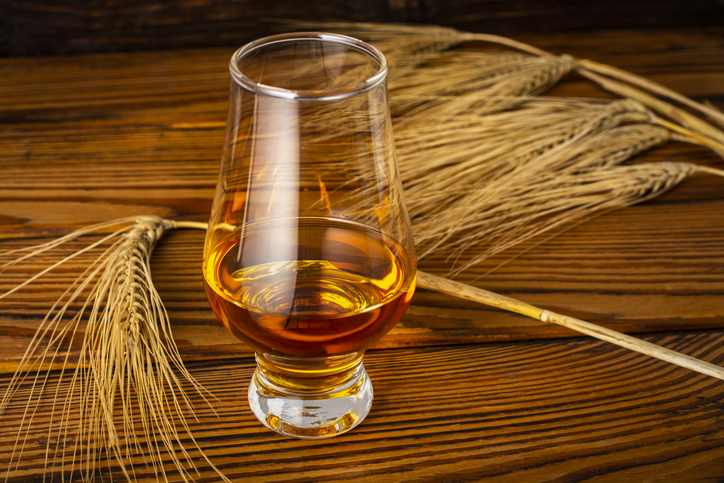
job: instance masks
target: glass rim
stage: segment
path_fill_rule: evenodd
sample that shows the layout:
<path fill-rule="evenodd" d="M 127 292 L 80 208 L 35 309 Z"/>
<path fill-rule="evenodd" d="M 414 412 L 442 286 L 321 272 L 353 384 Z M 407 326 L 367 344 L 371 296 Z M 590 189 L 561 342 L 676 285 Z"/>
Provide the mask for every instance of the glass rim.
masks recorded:
<path fill-rule="evenodd" d="M 384 81 L 388 70 L 388 65 L 385 56 L 376 48 L 365 42 L 346 35 L 322 32 L 296 32 L 265 37 L 248 43 L 237 50 L 231 57 L 229 67 L 232 78 L 237 84 L 254 93 L 277 98 L 299 101 L 333 101 L 349 98 L 372 89 Z M 264 46 L 293 41 L 306 41 L 329 42 L 346 45 L 354 48 L 369 55 L 379 62 L 379 66 L 375 74 L 356 84 L 339 88 L 315 90 L 295 90 L 277 87 L 257 82 L 248 77 L 239 69 L 238 62 L 245 56 Z"/>

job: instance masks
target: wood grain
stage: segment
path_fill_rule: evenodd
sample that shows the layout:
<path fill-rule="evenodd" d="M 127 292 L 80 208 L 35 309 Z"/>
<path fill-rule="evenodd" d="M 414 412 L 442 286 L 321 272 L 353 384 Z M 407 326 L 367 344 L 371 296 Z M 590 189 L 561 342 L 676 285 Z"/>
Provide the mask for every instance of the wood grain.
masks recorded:
<path fill-rule="evenodd" d="M 8 59 L 0 63 L 0 91 L 8 94 L 0 97 L 0 162 L 4 172 L 0 180 L 0 230 L 3 236 L 20 242 L 1 241 L 2 251 L 34 242 L 28 237 L 54 236 L 91 223 L 134 214 L 154 214 L 168 218 L 207 220 L 223 140 L 227 103 L 229 49 L 196 49 L 170 53 L 154 52 L 86 55 L 53 59 L 54 76 L 46 76 L 44 65 L 33 59 Z M 721 328 L 724 318 L 724 266 L 723 179 L 697 175 L 658 200 L 598 218 L 522 255 L 479 282 L 480 286 L 559 312 L 630 333 Z M 405 347 L 575 336 L 574 332 L 435 293 L 419 291 L 401 324 L 379 343 L 377 348 Z M 167 235 L 154 256 L 154 278 L 169 309 L 184 356 L 191 358 L 222 357 L 248 352 L 222 329 L 206 306 L 197 269 L 201 262 L 202 234 L 178 232 Z M 0 317 L 7 321 L 2 336 L 13 340 L 0 359 L 10 363 L 21 355 L 33 326 L 50 302 L 52 290 L 72 280 L 77 267 L 68 268 L 12 306 L 5 303 Z M 721 160 L 702 148 L 673 143 L 640 156 L 637 161 L 682 160 L 722 167 Z M 700 75 L 723 69 L 722 56 L 705 56 L 710 62 L 695 61 L 696 68 L 669 75 L 689 87 L 684 94 L 698 94 Z M 554 95 L 600 95 L 597 88 L 574 78 L 554 88 Z M 648 64 L 663 72 L 664 66 L 677 63 L 677 51 L 653 48 Z M 460 276 L 461 281 L 473 281 L 505 259 L 498 257 Z M 442 274 L 449 265 L 443 258 L 422 260 L 420 268 Z M 621 37 L 621 43 L 640 45 L 654 41 L 650 33 Z M 603 41 L 607 58 L 619 51 L 625 65 L 633 61 L 627 49 L 615 49 Z M 713 49 L 702 34 L 682 50 L 696 52 L 696 40 Z M 547 48 L 556 47 L 548 36 L 540 38 Z M 0 283 L 7 289 L 11 281 L 5 277 Z"/>
<path fill-rule="evenodd" d="M 375 387 L 374 408 L 366 420 L 353 432 L 330 441 L 301 441 L 282 437 L 263 429 L 255 420 L 246 403 L 246 388 L 255 365 L 250 358 L 191 364 L 192 373 L 218 397 L 218 419 L 196 398 L 199 421 L 191 427 L 213 462 L 235 482 L 448 481 L 532 482 L 555 481 L 693 481 L 694 477 L 716 480 L 724 473 L 724 387 L 719 381 L 593 340 L 574 340 L 382 351 L 367 355 L 365 363 Z M 651 341 L 719 364 L 724 363 L 724 332 L 647 337 Z M 44 418 L 28 440 L 29 456 L 10 474 L 9 483 L 35 482 L 45 443 Z M 13 435 L 21 408 L 13 408 L 0 423 L 0 461 L 8 461 L 8 444 Z M 134 468 L 142 481 L 155 481 L 152 471 L 137 460 Z M 219 481 L 207 465 L 197 459 L 202 471 L 198 482 Z M 103 477 L 123 478 L 117 470 L 106 469 Z M 169 481 L 181 481 L 172 475 Z"/>
<path fill-rule="evenodd" d="M 584 337 L 570 330 L 420 289 L 400 324 L 369 352 L 367 364 L 375 384 L 376 401 L 369 419 L 356 431 L 331 443 L 286 440 L 266 431 L 251 416 L 244 395 L 253 366 L 250 351 L 228 335 L 207 307 L 200 278 L 203 233 L 189 229 L 168 233 L 158 245 L 152 261 L 153 278 L 169 311 L 175 337 L 194 374 L 220 397 L 218 420 L 202 407 L 193 429 L 205 449 L 234 481 L 589 481 L 593 482 L 722 480 L 724 466 L 721 383 Z M 138 214 L 154 214 L 175 219 L 207 221 L 224 135 L 229 81 L 226 64 L 235 46 L 217 48 L 0 59 L 0 252 L 37 243 L 94 222 Z M 724 180 L 698 174 L 656 200 L 597 217 L 543 244 L 526 244 L 519 256 L 487 276 L 480 277 L 505 259 L 498 256 L 458 278 L 551 310 L 610 327 L 721 365 L 724 361 Z M 516 37 L 556 53 L 567 52 L 622 67 L 665 83 L 688 95 L 724 108 L 724 32 L 704 29 L 529 33 Z M 3 388 L 46 309 L 78 272 L 78 264 L 70 264 L 0 304 L 0 392 Z M 724 168 L 724 162 L 705 149 L 681 143 L 672 143 L 639 156 L 632 162 L 686 161 Z M 21 467 L 10 475 L 13 482 L 42 481 L 43 416 Z M 19 415 L 17 405 L 0 420 L 0 475 L 5 470 Z M 552 90 L 550 95 L 607 96 L 588 82 L 573 75 Z M 0 292 L 47 265 L 49 254 L 0 276 Z M 422 269 L 443 274 L 449 262 L 434 257 L 421 261 Z M 107 39 L 109 51 L 127 47 L 138 38 L 131 36 L 125 46 Z M 218 481 L 205 465 L 198 481 Z M 137 468 L 147 481 L 155 480 L 139 460 Z"/>

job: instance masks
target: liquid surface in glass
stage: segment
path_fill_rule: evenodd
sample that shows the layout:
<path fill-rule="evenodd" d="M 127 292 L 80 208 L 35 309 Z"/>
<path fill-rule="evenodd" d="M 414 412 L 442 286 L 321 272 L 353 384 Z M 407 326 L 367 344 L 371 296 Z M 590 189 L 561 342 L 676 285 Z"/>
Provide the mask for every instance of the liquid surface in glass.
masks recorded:
<path fill-rule="evenodd" d="M 235 232 L 218 243 L 208 254 L 204 272 L 206 292 L 212 308 L 221 321 L 238 337 L 259 352 L 276 352 L 309 356 L 323 356 L 347 354 L 367 347 L 394 326 L 409 305 L 414 289 L 414 265 L 407 251 L 393 239 L 375 230 L 357 223 L 317 217 L 248 224 L 241 232 Z"/>

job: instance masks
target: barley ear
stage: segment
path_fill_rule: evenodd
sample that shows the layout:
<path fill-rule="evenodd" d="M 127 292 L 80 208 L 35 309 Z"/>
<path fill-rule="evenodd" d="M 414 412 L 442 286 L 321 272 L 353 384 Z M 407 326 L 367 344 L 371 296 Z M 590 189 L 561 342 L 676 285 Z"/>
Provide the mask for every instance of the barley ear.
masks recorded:
<path fill-rule="evenodd" d="M 169 318 L 151 278 L 150 261 L 154 247 L 167 230 L 178 227 L 202 227 L 192 222 L 176 222 L 153 216 L 139 216 L 93 225 L 41 245 L 12 251 L 22 257 L 4 264 L 5 269 L 87 235 L 96 235 L 98 239 L 63 258 L 3 295 L 0 299 L 23 288 L 64 263 L 100 251 L 51 308 L 30 344 L 0 404 L 1 414 L 24 382 L 29 382 L 31 387 L 25 405 L 8 471 L 18 467 L 34 420 L 39 415 L 42 395 L 52 397 L 45 461 L 46 473 L 53 473 L 58 465 L 64 476 L 77 474 L 85 480 L 94 480 L 106 455 L 115 459 L 128 482 L 136 480 L 132 458 L 142 457 L 149 463 L 158 479 L 168 480 L 165 464 L 169 461 L 184 481 L 192 480 L 191 471 L 198 472 L 187 447 L 197 450 L 222 481 L 230 481 L 213 464 L 194 438 L 186 417 L 195 417 L 193 404 L 186 391 L 188 386 L 210 406 L 208 394 L 185 367 L 174 341 Z M 61 380 L 69 370 L 70 341 L 80 333 L 83 320 L 85 328 L 77 363 L 67 384 L 49 385 L 51 369 L 60 369 Z M 70 454 L 62 448 L 61 441 L 74 441 Z M 81 308 L 71 315 L 71 305 L 81 301 Z"/>

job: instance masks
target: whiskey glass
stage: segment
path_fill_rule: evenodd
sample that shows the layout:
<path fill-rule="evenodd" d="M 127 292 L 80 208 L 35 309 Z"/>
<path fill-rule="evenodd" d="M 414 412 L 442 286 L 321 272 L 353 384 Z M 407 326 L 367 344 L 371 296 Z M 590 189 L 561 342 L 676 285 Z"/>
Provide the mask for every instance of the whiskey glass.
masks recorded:
<path fill-rule="evenodd" d="M 409 304 L 415 288 L 416 268 L 413 239 L 396 163 L 386 83 L 387 64 L 383 55 L 371 45 L 346 36 L 327 33 L 290 33 L 257 40 L 236 51 L 230 61 L 231 83 L 229 111 L 221 167 L 204 248 L 203 275 L 208 301 L 220 321 L 239 339 L 255 350 L 257 366 L 247 394 L 253 414 L 267 427 L 282 434 L 309 439 L 331 437 L 348 431 L 362 421 L 371 408 L 373 389 L 363 364 L 364 351 L 396 325 Z"/>

